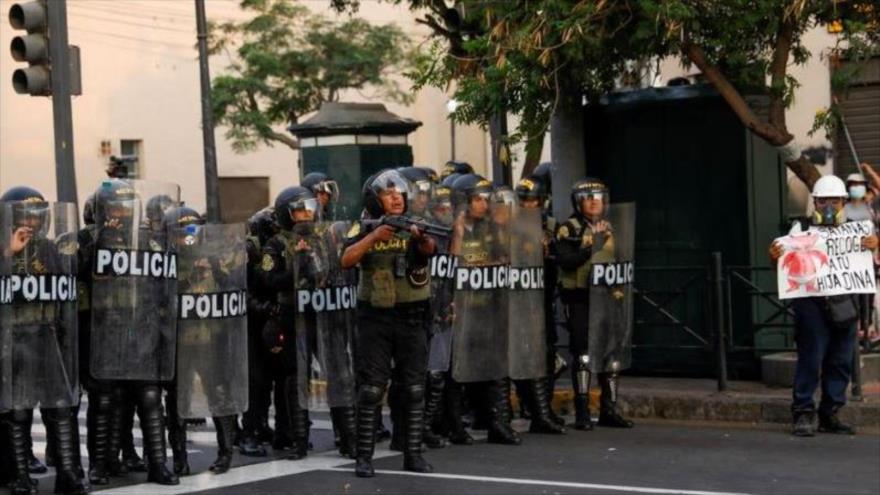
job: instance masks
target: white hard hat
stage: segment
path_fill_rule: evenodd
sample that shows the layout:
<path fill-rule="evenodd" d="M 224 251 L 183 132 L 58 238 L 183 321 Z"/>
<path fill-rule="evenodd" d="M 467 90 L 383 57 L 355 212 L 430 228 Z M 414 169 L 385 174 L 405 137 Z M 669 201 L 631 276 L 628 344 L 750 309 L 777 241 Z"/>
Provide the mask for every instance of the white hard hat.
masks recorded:
<path fill-rule="evenodd" d="M 848 197 L 848 193 L 844 182 L 838 177 L 834 175 L 825 175 L 816 181 L 813 187 L 812 194 L 812 198 L 831 198 Z"/>
<path fill-rule="evenodd" d="M 867 183 L 867 181 L 863 175 L 859 173 L 853 173 L 848 175 L 846 179 L 846 183 Z"/>

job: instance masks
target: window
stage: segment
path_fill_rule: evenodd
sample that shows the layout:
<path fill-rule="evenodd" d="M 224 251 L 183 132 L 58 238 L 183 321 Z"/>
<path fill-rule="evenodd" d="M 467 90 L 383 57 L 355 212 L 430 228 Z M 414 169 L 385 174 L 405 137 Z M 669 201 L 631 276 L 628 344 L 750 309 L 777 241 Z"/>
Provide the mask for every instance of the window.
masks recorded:
<path fill-rule="evenodd" d="M 142 150 L 143 144 L 142 140 L 128 139 L 122 139 L 120 142 L 120 155 L 116 157 L 118 164 L 125 167 L 125 177 L 135 179 L 141 177 L 141 172 L 143 165 L 143 161 Z"/>

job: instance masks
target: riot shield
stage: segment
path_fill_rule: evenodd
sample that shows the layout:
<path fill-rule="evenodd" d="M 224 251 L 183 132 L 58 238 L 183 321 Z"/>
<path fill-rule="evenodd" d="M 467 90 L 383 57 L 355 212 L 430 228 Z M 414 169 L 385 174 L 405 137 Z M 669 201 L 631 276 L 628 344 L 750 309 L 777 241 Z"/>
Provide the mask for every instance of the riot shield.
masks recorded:
<path fill-rule="evenodd" d="M 72 406 L 78 404 L 78 333 L 76 277 L 77 269 L 77 208 L 73 203 L 15 202 L 2 204 L 3 238 L 2 271 L 4 275 L 0 288 L 0 318 L 3 322 L 2 353 L 3 386 L 0 401 L 6 409 L 58 408 Z"/>
<path fill-rule="evenodd" d="M 542 225 L 541 210 L 537 208 L 524 208 L 514 205 L 510 231 L 510 270 L 508 276 L 510 291 L 508 296 L 509 300 L 509 376 L 513 379 L 532 379 L 546 376 L 546 348 L 544 306 L 543 230 Z"/>
<path fill-rule="evenodd" d="M 324 386 L 314 390 L 324 390 L 326 404 L 330 407 L 352 407 L 356 400 L 356 388 L 354 371 L 353 350 L 357 319 L 356 275 L 354 270 L 344 270 L 341 265 L 341 255 L 344 248 L 345 235 L 351 227 L 350 222 L 336 222 L 331 225 L 319 225 L 319 230 L 325 248 L 327 267 L 326 279 L 313 290 L 298 293 L 297 302 L 299 307 L 301 301 L 303 310 L 314 313 L 316 330 L 315 353 L 318 360 L 318 379 Z"/>
<path fill-rule="evenodd" d="M 168 381 L 174 377 L 177 313 L 177 255 L 167 233 L 156 226 L 156 220 L 147 215 L 146 206 L 152 198 L 168 196 L 174 205 L 179 203 L 179 186 L 172 184 L 132 180 L 127 181 L 131 188 L 110 199 L 103 199 L 101 192 L 112 187 L 109 181 L 103 183 L 96 194 L 96 231 L 95 248 L 91 258 L 92 293 L 91 306 L 90 374 L 100 380 Z"/>
<path fill-rule="evenodd" d="M 507 204 L 493 204 L 485 218 L 467 220 L 463 236 L 454 243 L 458 250 L 458 264 L 455 277 L 452 372 L 455 380 L 462 383 L 494 380 L 506 377 L 508 373 L 508 252 L 507 230 L 510 212 Z"/>
<path fill-rule="evenodd" d="M 455 292 L 455 278 L 458 258 L 449 251 L 449 240 L 437 239 L 437 253 L 430 259 L 431 281 L 430 314 L 429 328 L 430 333 L 428 367 L 428 371 L 437 372 L 445 372 L 449 370 L 452 352 L 454 311 L 453 300 Z"/>
<path fill-rule="evenodd" d="M 219 417 L 240 414 L 247 410 L 248 398 L 247 327 L 247 287 L 245 235 L 246 229 L 243 224 L 213 224 L 200 226 L 192 225 L 170 234 L 178 255 L 178 299 L 177 366 L 176 376 L 178 411 L 182 418 Z"/>
<path fill-rule="evenodd" d="M 327 286 L 330 272 L 329 261 L 331 256 L 322 234 L 318 231 L 316 223 L 306 232 L 292 234 L 288 247 L 287 258 L 291 265 L 294 278 L 295 298 L 294 327 L 296 339 L 296 361 L 299 405 L 303 408 L 309 408 L 310 384 L 312 377 L 312 354 L 316 349 L 320 322 L 327 303 L 323 289 Z"/>
<path fill-rule="evenodd" d="M 633 327 L 633 308 L 632 287 L 634 275 L 635 203 L 611 204 L 605 219 L 609 223 L 611 235 L 605 236 L 594 236 L 594 242 L 589 283 L 589 304 L 588 349 L 591 371 L 596 372 L 619 371 L 629 368 L 631 361 L 631 346 Z"/>

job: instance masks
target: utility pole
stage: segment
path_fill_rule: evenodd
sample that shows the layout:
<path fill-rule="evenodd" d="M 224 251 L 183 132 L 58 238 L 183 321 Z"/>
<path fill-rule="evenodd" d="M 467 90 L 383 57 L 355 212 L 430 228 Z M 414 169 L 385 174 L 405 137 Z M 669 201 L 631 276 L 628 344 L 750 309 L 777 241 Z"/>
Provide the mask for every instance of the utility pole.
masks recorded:
<path fill-rule="evenodd" d="M 195 0 L 201 88 L 201 97 L 203 148 L 205 175 L 207 219 L 211 223 L 220 223 L 219 189 L 212 110 L 211 87 L 207 48 L 207 25 L 204 0 Z"/>

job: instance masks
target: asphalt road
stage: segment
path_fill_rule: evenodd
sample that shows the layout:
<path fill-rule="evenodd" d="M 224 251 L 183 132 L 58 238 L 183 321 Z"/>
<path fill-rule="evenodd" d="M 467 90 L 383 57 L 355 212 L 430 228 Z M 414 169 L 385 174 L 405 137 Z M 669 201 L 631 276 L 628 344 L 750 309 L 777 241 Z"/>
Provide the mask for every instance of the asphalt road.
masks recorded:
<path fill-rule="evenodd" d="M 421 475 L 402 471 L 402 455 L 386 451 L 387 442 L 379 445 L 375 465 L 379 473 L 374 479 L 360 479 L 353 476 L 352 462 L 334 453 L 326 414 L 317 413 L 312 437 L 315 448 L 304 462 L 270 458 L 256 459 L 236 456 L 236 468 L 221 477 L 205 472 L 215 454 L 211 424 L 190 435 L 190 459 L 195 475 L 183 478 L 180 486 L 167 488 L 143 483 L 145 475 L 132 475 L 100 493 L 135 494 L 163 494 L 200 492 L 206 494 L 444 494 L 601 494 L 642 493 L 703 495 L 750 494 L 880 494 L 880 437 L 869 434 L 852 437 L 822 435 L 808 439 L 790 437 L 786 430 L 746 429 L 741 427 L 661 424 L 641 424 L 632 430 L 598 429 L 592 432 L 569 431 L 565 437 L 523 434 L 523 445 L 516 447 L 489 445 L 482 441 L 471 447 L 456 446 L 427 452 L 426 456 L 436 469 L 433 475 Z M 38 422 L 34 428 L 35 448 L 40 458 L 44 449 L 43 428 Z M 52 474 L 41 476 L 41 493 L 52 493 Z"/>

